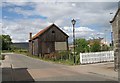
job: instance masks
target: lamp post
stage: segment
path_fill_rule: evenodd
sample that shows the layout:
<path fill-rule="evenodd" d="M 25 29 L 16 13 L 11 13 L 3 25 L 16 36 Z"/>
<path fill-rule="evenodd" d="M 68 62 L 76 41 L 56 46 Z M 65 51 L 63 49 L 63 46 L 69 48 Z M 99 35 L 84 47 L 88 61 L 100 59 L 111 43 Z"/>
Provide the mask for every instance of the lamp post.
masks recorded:
<path fill-rule="evenodd" d="M 111 26 L 111 45 L 113 51 L 113 36 L 112 25 Z M 113 15 L 113 12 L 111 12 L 110 15 Z M 112 20 L 111 18 L 110 20 Z"/>
<path fill-rule="evenodd" d="M 111 41 L 112 51 L 113 49 L 113 32 L 111 30 Z"/>
<path fill-rule="evenodd" d="M 73 27 L 73 40 L 74 52 L 74 64 L 76 64 L 76 60 L 75 51 L 75 26 L 76 20 L 72 19 L 74 20 L 71 20 Z"/>
<path fill-rule="evenodd" d="M 106 36 L 107 30 L 105 28 L 105 45 L 107 45 L 107 37 Z"/>

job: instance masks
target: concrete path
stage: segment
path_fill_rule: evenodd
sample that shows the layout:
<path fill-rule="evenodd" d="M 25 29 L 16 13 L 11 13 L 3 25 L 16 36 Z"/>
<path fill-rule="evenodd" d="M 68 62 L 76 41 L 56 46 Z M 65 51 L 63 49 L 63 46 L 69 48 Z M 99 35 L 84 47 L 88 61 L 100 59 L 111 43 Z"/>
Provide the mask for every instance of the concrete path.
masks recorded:
<path fill-rule="evenodd" d="M 2 70 L 3 77 L 3 81 L 35 81 L 117 81 L 117 77 L 116 75 L 117 73 L 111 70 L 107 70 L 107 72 L 103 70 L 100 69 L 99 66 L 95 65 L 72 66 L 60 65 L 62 64 L 56 64 L 52 62 L 47 62 L 37 59 L 32 58 L 24 55 L 16 54 L 6 54 L 6 59 L 2 62 L 2 66 L 3 72 Z M 108 73 L 113 75 L 112 77 L 109 75 L 104 75 L 104 73 Z M 101 65 L 101 67 L 104 67 L 102 64 Z M 99 71 L 102 73 L 98 73 Z M 96 74 L 97 71 L 98 74 Z M 109 63 L 112 64 L 114 63 Z M 12 66 L 12 70 L 11 68 Z"/>
<path fill-rule="evenodd" d="M 84 65 L 70 66 L 69 67 L 75 71 L 77 71 L 81 73 L 83 72 L 84 73 L 89 74 L 90 73 L 102 76 L 110 77 L 111 78 L 116 78 L 114 79 L 118 80 L 118 72 L 114 71 L 114 62 L 106 62 L 104 63 L 90 64 Z"/>

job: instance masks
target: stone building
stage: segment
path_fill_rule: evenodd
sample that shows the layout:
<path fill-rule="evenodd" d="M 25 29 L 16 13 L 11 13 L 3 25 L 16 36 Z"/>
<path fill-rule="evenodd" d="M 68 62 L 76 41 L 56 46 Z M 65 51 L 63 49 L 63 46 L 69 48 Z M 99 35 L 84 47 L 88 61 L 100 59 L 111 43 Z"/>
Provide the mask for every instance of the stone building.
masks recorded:
<path fill-rule="evenodd" d="M 113 20 L 109 22 L 112 24 L 113 36 L 114 50 L 114 57 L 115 65 L 115 69 L 118 69 L 120 66 L 120 1 L 118 4 L 118 9 L 113 19 L 111 19 Z"/>
<path fill-rule="evenodd" d="M 70 37 L 57 26 L 54 24 L 51 25 L 42 30 L 32 37 L 32 33 L 30 33 L 29 48 L 29 50 L 30 54 L 39 56 L 43 56 L 45 54 L 53 53 L 57 51 L 68 50 L 68 37 Z"/>

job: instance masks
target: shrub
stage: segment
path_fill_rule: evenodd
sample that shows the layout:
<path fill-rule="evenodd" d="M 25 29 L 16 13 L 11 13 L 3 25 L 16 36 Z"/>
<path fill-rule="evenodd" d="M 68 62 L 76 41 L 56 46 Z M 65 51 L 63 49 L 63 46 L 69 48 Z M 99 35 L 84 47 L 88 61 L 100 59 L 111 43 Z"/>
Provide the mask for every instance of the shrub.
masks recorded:
<path fill-rule="evenodd" d="M 53 53 L 55 52 L 48 54 L 44 54 L 44 59 L 48 59 L 56 61 L 55 60 L 57 59 L 58 53 Z"/>
<path fill-rule="evenodd" d="M 60 52 L 55 52 L 48 54 L 44 54 L 44 58 L 46 59 L 50 59 L 55 61 L 56 60 L 65 60 L 69 59 L 70 52 L 68 51 L 58 51 Z"/>
<path fill-rule="evenodd" d="M 3 60 L 5 59 L 5 55 L 0 55 L 0 59 Z"/>
<path fill-rule="evenodd" d="M 78 55 L 76 55 L 76 64 L 80 64 L 80 56 Z"/>
<path fill-rule="evenodd" d="M 29 51 L 21 49 L 20 48 L 19 52 L 27 53 Z"/>
<path fill-rule="evenodd" d="M 59 52 L 61 59 L 65 59 L 63 60 L 69 59 L 70 52 L 68 51 L 63 51 Z"/>

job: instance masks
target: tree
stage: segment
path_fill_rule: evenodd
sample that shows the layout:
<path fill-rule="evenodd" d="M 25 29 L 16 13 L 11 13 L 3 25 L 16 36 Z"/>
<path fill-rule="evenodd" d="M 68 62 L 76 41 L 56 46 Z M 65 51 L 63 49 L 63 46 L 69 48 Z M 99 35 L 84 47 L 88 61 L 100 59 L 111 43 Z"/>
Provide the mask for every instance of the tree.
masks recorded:
<path fill-rule="evenodd" d="M 82 53 L 90 51 L 89 50 L 88 43 L 86 39 L 80 38 L 82 39 L 76 39 L 75 44 L 76 44 L 76 48 L 75 49 L 77 53 L 81 53 L 80 52 Z"/>
<path fill-rule="evenodd" d="M 12 39 L 11 39 L 9 35 L 0 35 L 0 39 L 2 42 L 2 50 L 10 50 L 11 48 Z"/>
<path fill-rule="evenodd" d="M 94 41 L 92 45 L 90 45 L 90 48 L 91 52 L 97 52 L 101 51 L 101 49 L 100 42 L 98 41 Z"/>
<path fill-rule="evenodd" d="M 108 45 L 104 44 L 101 46 L 101 50 L 104 51 L 108 51 L 110 48 Z"/>
<path fill-rule="evenodd" d="M 0 34 L 0 52 L 2 49 L 2 36 Z"/>

